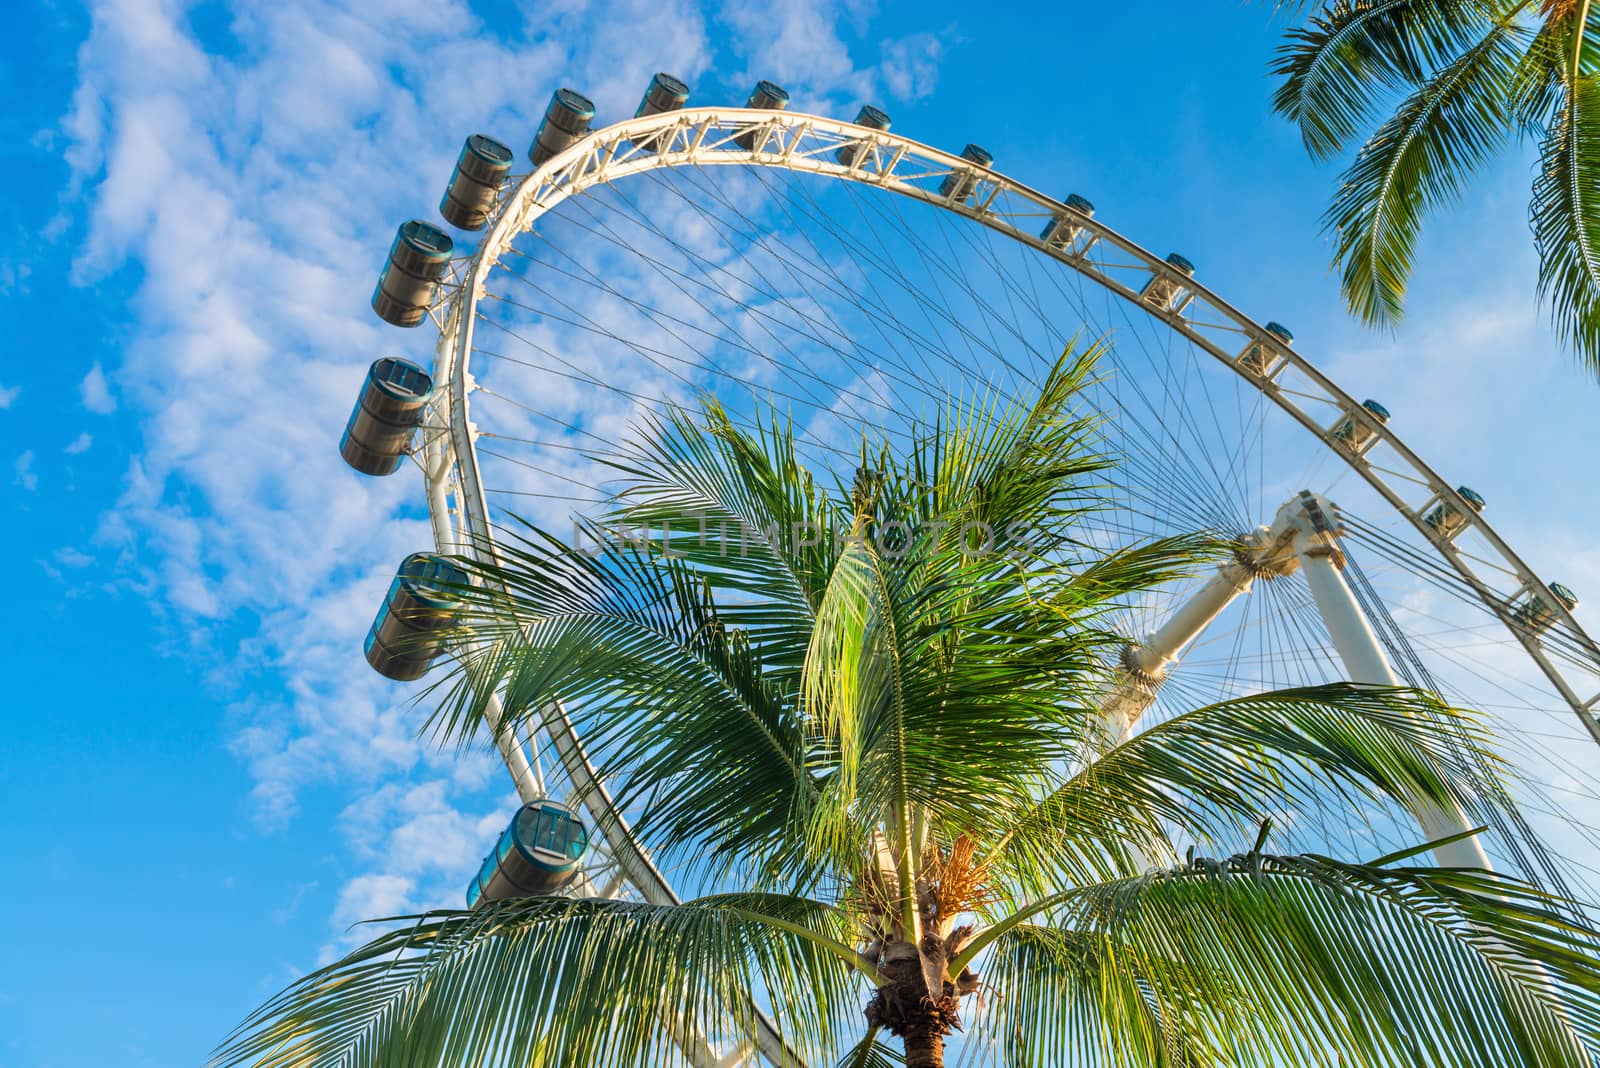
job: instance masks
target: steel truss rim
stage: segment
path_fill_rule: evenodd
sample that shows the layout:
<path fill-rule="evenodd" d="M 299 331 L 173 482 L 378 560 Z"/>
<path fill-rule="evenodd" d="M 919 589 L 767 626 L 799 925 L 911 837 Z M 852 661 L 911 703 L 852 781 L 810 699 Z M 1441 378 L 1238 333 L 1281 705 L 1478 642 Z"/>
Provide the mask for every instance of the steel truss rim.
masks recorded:
<path fill-rule="evenodd" d="M 511 243 L 567 198 L 658 168 L 711 165 L 778 168 L 875 186 L 958 214 L 1056 259 L 1130 303 L 1218 360 L 1315 436 L 1409 523 L 1513 635 L 1598 746 L 1600 692 L 1584 700 L 1539 640 L 1513 618 L 1517 600 L 1546 589 L 1545 583 L 1476 511 L 1388 425 L 1367 417 L 1360 403 L 1296 350 L 1195 279 L 1176 274 L 1166 261 L 1100 221 L 995 170 L 895 133 L 801 112 L 707 107 L 624 120 L 593 131 L 548 162 L 513 180 L 471 256 L 455 265 L 455 279 L 434 314 L 441 331 L 436 351 L 434 425 L 449 428 L 424 444 L 423 466 L 436 544 L 441 552 L 491 553 L 496 541 L 478 463 L 469 397 L 475 386 L 470 365 L 474 320 L 488 274 Z M 1453 505 L 1500 560 L 1493 569 L 1517 581 L 1510 596 L 1498 595 L 1453 542 L 1429 528 L 1422 518 L 1441 501 Z M 1291 368 L 1322 393 L 1320 398 L 1362 422 L 1376 440 L 1358 453 L 1333 445 L 1328 427 L 1299 406 L 1280 381 Z M 620 829 L 611 860 L 650 901 L 677 897 L 612 808 L 601 829 L 609 842 Z M 1135 261 L 1126 267 L 1135 281 L 1161 277 L 1179 282 L 1186 297 L 1175 311 L 1161 311 L 1084 255 L 1091 243 L 1110 247 Z M 1009 221 L 1016 216 L 1038 221 L 1065 217 L 1090 240 L 1058 249 Z M 1381 444 L 1409 470 L 1394 481 L 1427 488 L 1429 497 L 1412 504 L 1367 457 Z M 1545 596 L 1556 623 L 1598 665 L 1600 650 L 1561 600 Z M 951 174 L 971 175 L 977 183 L 970 203 L 936 195 L 927 184 Z M 1273 362 L 1264 374 L 1251 373 L 1241 364 L 1242 349 L 1264 345 Z M 592 778 L 590 812 L 610 806 L 602 784 Z M 865 148 L 850 164 L 838 163 L 833 154 L 846 144 Z M 571 766 L 571 751 L 558 753 L 567 773 L 591 778 L 593 768 Z M 736 134 L 756 134 L 754 149 L 729 148 Z M 1203 329 L 1235 339 L 1241 351 L 1229 351 Z M 651 134 L 658 151 L 639 151 L 634 145 Z M 1014 200 L 1032 211 L 996 210 Z M 1197 306 L 1209 312 L 1204 321 L 1186 313 Z"/>
<path fill-rule="evenodd" d="M 1600 692 L 1584 699 L 1539 641 L 1513 619 L 1515 599 L 1545 590 L 1546 585 L 1480 514 L 1464 504 L 1456 489 L 1406 445 L 1388 424 L 1363 420 L 1376 439 L 1358 454 L 1332 445 L 1328 428 L 1299 406 L 1278 382 L 1291 367 L 1325 392 L 1325 400 L 1363 419 L 1361 404 L 1307 358 L 1193 278 L 1176 276 L 1165 261 L 1102 222 L 999 172 L 898 134 L 808 113 L 706 107 L 620 121 L 595 131 L 520 179 L 498 205 L 488 229 L 447 297 L 435 367 L 444 381 L 449 431 L 446 454 L 424 464 L 431 489 L 440 478 L 451 481 L 457 501 L 457 548 L 494 542 L 478 468 L 469 398 L 473 385 L 470 364 L 475 309 L 489 271 L 514 240 L 568 197 L 657 168 L 706 165 L 772 167 L 872 185 L 964 216 L 1056 259 L 1114 293 L 1207 352 L 1322 441 L 1414 527 L 1515 637 L 1598 745 Z M 1055 248 L 1009 222 L 994 208 L 1005 196 L 1035 207 L 1030 219 L 1065 217 L 1092 239 L 1133 257 L 1143 275 L 1176 279 L 1188 295 L 1178 312 L 1162 312 L 1080 254 Z M 1499 570 L 1518 581 L 1510 598 L 1499 597 L 1453 542 L 1429 528 L 1422 517 L 1438 502 L 1451 502 L 1502 561 Z M 1425 486 L 1430 496 L 1414 506 L 1367 458 L 1381 443 L 1412 470 L 1393 481 Z M 1202 328 L 1236 334 L 1242 346 L 1265 345 L 1275 362 L 1266 374 L 1253 374 Z M 943 198 L 916 184 L 954 173 L 973 175 L 978 184 L 970 203 Z M 1563 602 L 1545 596 L 1560 628 L 1599 664 L 1600 649 Z M 835 161 L 834 152 L 847 143 L 867 148 L 849 166 Z M 1226 321 L 1221 327 L 1183 314 L 1197 303 Z M 726 148 L 734 136 L 756 132 L 755 149 Z M 647 134 L 656 134 L 660 152 L 641 152 L 631 146 Z"/>

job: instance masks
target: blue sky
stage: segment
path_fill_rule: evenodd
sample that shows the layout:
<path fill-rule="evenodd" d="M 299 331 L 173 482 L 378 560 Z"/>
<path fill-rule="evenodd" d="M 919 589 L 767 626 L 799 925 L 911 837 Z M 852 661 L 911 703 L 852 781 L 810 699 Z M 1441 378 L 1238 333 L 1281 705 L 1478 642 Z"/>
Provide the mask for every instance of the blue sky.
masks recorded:
<path fill-rule="evenodd" d="M 1524 216 L 1532 156 L 1512 155 L 1428 233 L 1408 323 L 1393 336 L 1366 333 L 1343 318 L 1317 220 L 1335 173 L 1309 164 L 1292 130 L 1268 114 L 1267 63 L 1277 34 L 1266 5 L 1071 6 L 792 2 L 777 14 L 675 2 L 550 5 L 442 2 L 353 5 L 305 0 L 233 5 L 122 0 L 92 7 L 27 5 L 10 17 L 4 49 L 0 285 L 11 333 L 0 368 L 0 462 L 13 599 L 6 642 L 14 676 L 0 780 L 12 928 L 0 961 L 0 1062 L 19 1065 L 194 1064 L 260 998 L 347 943 L 350 922 L 392 910 L 453 902 L 507 809 L 508 784 L 489 756 L 440 756 L 414 737 L 417 712 L 362 664 L 358 642 L 397 558 L 420 543 L 415 486 L 359 481 L 337 459 L 335 444 L 362 368 L 390 342 L 365 305 L 395 221 L 431 209 L 462 135 L 480 128 L 522 145 L 556 84 L 586 88 L 606 119 L 630 112 L 652 70 L 683 74 L 701 101 L 740 100 L 758 76 L 782 81 L 803 104 L 849 116 L 863 100 L 885 104 L 901 131 L 944 148 L 980 139 L 1006 171 L 1048 191 L 1083 191 L 1120 230 L 1158 250 L 1182 249 L 1236 306 L 1289 324 L 1353 392 L 1383 397 L 1418 452 L 1489 496 L 1498 527 L 1535 567 L 1600 602 L 1593 414 L 1600 392 L 1553 343 L 1533 299 L 1534 260 Z"/>

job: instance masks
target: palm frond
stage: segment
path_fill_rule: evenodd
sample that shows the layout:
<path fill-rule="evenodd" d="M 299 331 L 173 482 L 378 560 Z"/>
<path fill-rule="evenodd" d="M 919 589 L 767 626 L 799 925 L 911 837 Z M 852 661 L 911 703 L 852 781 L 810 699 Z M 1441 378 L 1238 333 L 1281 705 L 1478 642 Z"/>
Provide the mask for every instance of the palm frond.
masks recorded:
<path fill-rule="evenodd" d="M 1068 621 L 1088 617 L 1112 596 L 1192 562 L 1188 542 L 1145 553 L 1138 566 L 1083 568 L 1073 573 L 993 543 L 975 547 L 963 535 L 971 525 L 991 531 L 1017 523 L 1039 532 L 1034 549 L 1059 555 L 1059 524 L 1083 508 L 1084 480 L 1107 463 L 1092 447 L 1094 421 L 1072 413 L 1072 405 L 1091 375 L 1099 350 L 1068 347 L 1047 376 L 1039 398 L 1028 406 L 979 401 L 951 410 L 941 432 L 917 438 L 902 461 L 871 475 L 852 499 L 852 534 L 837 558 L 812 631 L 801 694 L 808 721 L 828 743 L 833 769 L 811 830 L 818 840 L 833 841 L 841 856 L 861 850 L 860 829 L 848 823 L 859 813 L 879 813 L 902 840 L 909 831 L 897 823 L 912 810 L 955 833 L 1005 811 L 1007 798 L 1021 800 L 1031 781 L 1063 754 L 1062 680 L 1091 674 L 1106 636 Z M 891 521 L 903 524 L 907 536 L 890 545 L 880 534 Z M 1025 618 L 1043 626 L 1017 627 Z"/>
<path fill-rule="evenodd" d="M 1566 83 L 1560 111 L 1541 145 L 1539 172 L 1533 187 L 1531 222 L 1540 256 L 1539 285 L 1541 296 L 1549 303 L 1555 324 L 1590 371 L 1600 377 L 1600 75 L 1589 71 Z"/>
<path fill-rule="evenodd" d="M 1374 868 L 1315 856 L 1277 857 L 1252 854 L 1071 890 L 1040 903 L 1030 919 L 1048 916 L 1046 927 L 1103 949 L 1095 963 L 1146 991 L 1163 1026 L 1200 1051 L 1214 1049 L 1220 1062 L 1244 1066 L 1334 1062 L 1382 1066 L 1442 1064 L 1471 1068 L 1524 1064 L 1553 1068 L 1587 1066 L 1600 1045 L 1600 968 L 1592 949 L 1597 932 L 1564 918 L 1561 901 L 1494 873 L 1425 868 Z M 1039 996 L 1024 981 L 1008 988 L 1012 1026 L 1042 1034 L 1045 1049 L 1077 1042 L 1085 1018 L 1061 1014 L 1047 987 Z M 968 952 L 975 955 L 992 945 L 1002 966 L 1014 940 L 1025 950 L 1037 937 L 1020 923 L 981 934 Z M 1136 1029 L 1126 1041 L 1148 1041 L 1126 1012 L 1114 1023 Z"/>
<path fill-rule="evenodd" d="M 698 417 L 680 409 L 645 419 L 641 435 L 614 455 L 598 458 L 623 476 L 608 523 L 649 547 L 656 556 L 681 558 L 716 592 L 736 595 L 718 598 L 728 624 L 748 631 L 763 647 L 763 658 L 775 668 L 797 667 L 805 648 L 804 638 L 831 571 L 842 527 L 837 506 L 799 460 L 792 426 L 770 410 L 753 432 L 737 426 L 719 402 L 708 396 Z"/>
<path fill-rule="evenodd" d="M 892 601 L 885 598 L 881 578 L 881 557 L 865 539 L 856 536 L 842 550 L 821 602 L 802 673 L 801 706 L 811 733 L 828 740 L 833 768 L 808 830 L 815 847 L 843 858 L 861 850 L 864 834 L 857 821 L 865 813 L 868 830 L 880 820 L 889 819 L 892 847 L 900 858 L 909 855 L 905 733 L 893 728 L 905 707 Z M 868 768 L 867 724 L 890 722 L 889 745 Z M 861 797 L 864 785 L 872 800 Z"/>
<path fill-rule="evenodd" d="M 1343 151 L 1378 105 L 1395 93 L 1422 83 L 1430 73 L 1451 62 L 1487 29 L 1489 8 L 1479 0 L 1339 0 L 1314 15 L 1304 27 L 1289 31 L 1271 71 L 1283 79 L 1274 97 L 1274 109 L 1297 124 L 1307 148 L 1316 158 L 1327 159 Z"/>
<path fill-rule="evenodd" d="M 983 958 L 985 1010 L 977 1031 L 980 1040 L 990 1039 L 1002 1052 L 1000 1064 L 1036 1066 L 1147 1065 L 1153 1068 L 1207 1068 L 1218 1063 L 1207 1034 L 1192 1025 L 1192 1006 L 1177 1014 L 1164 1002 L 1184 996 L 1182 988 L 1169 991 L 1155 984 L 1182 967 L 1182 961 L 1164 960 L 1151 976 L 1142 973 L 1139 953 L 1124 946 L 1113 936 L 1098 932 L 1081 932 L 1042 925 L 1019 924 L 997 941 Z"/>
<path fill-rule="evenodd" d="M 217 1064 L 277 1068 L 500 1064 L 654 1066 L 671 1061 L 676 1035 L 754 1032 L 750 991 L 770 990 L 784 1039 L 814 1053 L 830 1048 L 849 994 L 861 990 L 837 912 L 816 902 L 768 895 L 729 895 L 664 907 L 600 900 L 538 898 L 494 904 L 471 912 L 436 912 L 413 918 L 336 963 L 296 981 L 246 1021 L 217 1053 Z"/>
<path fill-rule="evenodd" d="M 1420 803 L 1478 811 L 1481 803 L 1471 790 L 1475 750 L 1493 767 L 1478 721 L 1423 692 L 1340 684 L 1264 693 L 1217 703 L 1174 716 L 1103 752 L 1016 820 L 991 861 L 1027 892 L 1038 893 L 1064 879 L 1099 878 L 1172 855 L 1163 828 L 1173 826 L 1205 847 L 1236 839 L 1268 814 L 1286 810 L 1303 814 L 1332 807 L 1344 812 Z"/>
<path fill-rule="evenodd" d="M 838 1061 L 837 1068 L 903 1068 L 905 1061 L 904 1054 L 880 1042 L 878 1028 L 874 1027 L 848 1052 Z"/>
<path fill-rule="evenodd" d="M 1504 143 L 1514 124 L 1512 93 L 1529 30 L 1499 21 L 1478 41 L 1409 96 L 1364 145 L 1343 179 L 1325 220 L 1337 243 L 1335 262 L 1342 270 L 1342 291 L 1350 310 L 1367 324 L 1388 324 L 1400 319 L 1418 234 L 1425 215 L 1457 197 L 1462 181 Z"/>
<path fill-rule="evenodd" d="M 1074 338 L 1046 373 L 1032 404 L 1005 403 L 994 394 L 951 405 L 940 423 L 914 436 L 903 453 L 892 460 L 891 478 L 884 479 L 874 503 L 878 522 L 899 521 L 920 532 L 937 531 L 940 545 L 950 547 L 975 531 L 987 531 L 1007 549 L 1039 553 L 1057 548 L 1064 526 L 1088 510 L 1104 506 L 1103 488 L 1087 479 L 1114 464 L 1098 447 L 1099 416 L 1075 410 L 1081 394 L 1092 382 L 1106 347 L 1100 342 L 1081 347 Z"/>
<path fill-rule="evenodd" d="M 466 562 L 479 584 L 459 593 L 461 639 L 471 645 L 454 671 L 428 695 L 437 703 L 432 722 L 437 734 L 460 741 L 472 737 L 490 694 L 499 694 L 511 724 L 536 723 L 549 703 L 559 699 L 621 805 L 641 812 L 635 828 L 641 838 L 666 856 L 689 857 L 718 869 L 737 862 L 799 862 L 788 847 L 817 793 L 793 694 L 777 684 L 742 630 L 728 628 L 686 561 L 656 559 L 634 545 L 607 541 L 594 556 L 575 552 L 543 532 L 505 532 L 498 543 L 496 562 Z"/>
<path fill-rule="evenodd" d="M 1079 750 L 1104 671 L 1103 651 L 1123 639 L 1094 623 L 1113 600 L 1123 602 L 1168 574 L 1187 571 L 1208 539 L 1179 539 L 1130 551 L 1074 574 L 1050 573 L 1021 584 L 1013 566 L 964 559 L 958 551 L 921 542 L 909 556 L 893 562 L 864 541 L 847 548 L 819 615 L 802 700 L 815 733 L 830 739 L 833 766 L 812 829 L 838 851 L 859 850 L 861 829 L 850 822 L 859 813 L 920 812 L 949 838 L 968 830 L 993 838 L 1029 804 L 1060 762 Z M 918 556 L 924 550 L 941 559 L 931 564 Z"/>
<path fill-rule="evenodd" d="M 1571 56 L 1567 46 L 1570 40 L 1569 27 L 1558 20 L 1547 19 L 1539 27 L 1520 60 L 1512 90 L 1516 119 L 1523 134 L 1542 138 L 1558 116 L 1567 78 L 1566 68 Z"/>

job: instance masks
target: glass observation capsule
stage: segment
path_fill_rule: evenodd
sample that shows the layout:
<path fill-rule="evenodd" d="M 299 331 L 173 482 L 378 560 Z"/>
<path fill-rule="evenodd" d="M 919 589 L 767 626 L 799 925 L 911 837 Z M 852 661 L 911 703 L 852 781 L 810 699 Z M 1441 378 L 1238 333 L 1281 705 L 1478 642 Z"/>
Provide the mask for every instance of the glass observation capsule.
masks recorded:
<path fill-rule="evenodd" d="M 509 147 L 481 133 L 467 137 L 439 207 L 440 215 L 452 225 L 463 230 L 480 230 L 486 225 L 512 164 L 513 154 Z"/>
<path fill-rule="evenodd" d="M 553 95 L 529 151 L 529 159 L 535 167 L 542 165 L 575 143 L 587 134 L 595 114 L 594 104 L 586 97 L 571 88 L 559 88 Z"/>
<path fill-rule="evenodd" d="M 1164 271 L 1157 271 L 1140 291 L 1140 297 L 1147 304 L 1162 311 L 1173 312 L 1181 310 L 1185 291 L 1182 279 L 1192 278 L 1196 269 L 1190 260 L 1178 253 L 1172 253 L 1165 259 L 1167 263 L 1180 278 Z"/>
<path fill-rule="evenodd" d="M 372 363 L 340 443 L 340 453 L 352 468 L 367 475 L 384 476 L 394 473 L 403 463 L 416 429 L 421 423 L 433 386 L 430 376 L 414 363 L 399 358 L 382 358 Z"/>
<path fill-rule="evenodd" d="M 441 650 L 443 634 L 453 625 L 456 611 L 451 591 L 469 584 L 469 577 L 460 567 L 441 557 L 427 553 L 415 553 L 405 558 L 372 625 L 365 643 L 365 654 L 370 665 L 380 674 L 397 681 L 410 681 L 422 677 Z"/>
<path fill-rule="evenodd" d="M 1336 441 L 1352 452 L 1362 453 L 1377 441 L 1378 433 L 1371 425 L 1350 413 L 1334 426 L 1331 432 Z M 1391 415 L 1386 407 L 1376 400 L 1369 399 L 1362 402 L 1362 408 L 1380 425 L 1387 423 Z"/>
<path fill-rule="evenodd" d="M 576 872 L 588 845 L 588 833 L 582 822 L 565 805 L 546 799 L 528 803 L 519 810 L 485 859 L 466 892 L 466 902 L 469 909 L 483 902 L 553 894 L 562 888 Z"/>
<path fill-rule="evenodd" d="M 768 80 L 760 80 L 745 103 L 745 108 L 778 111 L 785 110 L 788 106 L 790 98 L 789 94 L 784 88 Z M 736 135 L 732 140 L 741 148 L 752 151 L 757 150 L 757 138 L 762 128 L 752 125 Z"/>
<path fill-rule="evenodd" d="M 412 220 L 400 225 L 372 298 L 372 306 L 378 317 L 393 325 L 410 328 L 419 325 L 436 299 L 440 281 L 448 265 L 453 249 L 452 239 L 441 229 L 421 220 Z"/>
<path fill-rule="evenodd" d="M 1451 539 L 1467 527 L 1470 518 L 1451 501 L 1441 501 L 1438 505 L 1426 514 L 1423 520 L 1425 524 L 1446 539 Z M 1480 513 L 1484 510 L 1486 503 L 1483 497 L 1468 487 L 1460 486 L 1457 490 L 1458 495 L 1464 500 L 1473 513 Z"/>
<path fill-rule="evenodd" d="M 966 169 L 946 175 L 939 188 L 939 196 L 949 199 L 953 202 L 964 203 L 968 201 L 976 188 L 979 175 L 973 170 Z M 968 143 L 960 154 L 961 158 L 975 164 L 979 167 L 987 169 L 993 165 L 993 156 L 989 151 L 978 145 Z"/>
<path fill-rule="evenodd" d="M 1542 634 L 1556 622 L 1557 617 L 1555 609 L 1542 592 L 1534 594 L 1515 610 L 1514 617 L 1517 622 L 1536 634 Z M 1574 592 L 1560 583 L 1550 582 L 1547 588 L 1549 596 L 1560 603 L 1570 612 L 1577 608 L 1580 601 Z"/>
<path fill-rule="evenodd" d="M 1046 225 L 1040 233 L 1040 239 L 1051 248 L 1062 249 L 1075 240 L 1083 228 L 1075 219 L 1072 213 L 1057 213 Z M 1092 203 L 1080 195 L 1073 193 L 1065 197 L 1064 204 L 1085 218 L 1092 217 L 1094 213 L 1094 207 Z"/>
<path fill-rule="evenodd" d="M 1280 361 L 1271 347 L 1263 339 L 1252 339 L 1238 358 L 1240 365 L 1253 374 L 1264 376 L 1274 369 Z M 1272 335 L 1286 346 L 1293 346 L 1293 333 L 1286 327 L 1276 322 L 1270 322 L 1265 325 L 1265 331 Z"/>
<path fill-rule="evenodd" d="M 681 80 L 670 74 L 659 72 L 653 75 L 634 117 L 641 118 L 683 109 L 690 95 L 689 87 Z M 659 151 L 670 136 L 669 132 L 663 131 L 634 141 L 635 146 L 641 151 L 650 152 Z"/>
<path fill-rule="evenodd" d="M 855 125 L 878 131 L 886 131 L 890 128 L 891 120 L 887 113 L 870 105 L 863 105 L 854 120 Z M 867 142 L 857 141 L 842 146 L 836 153 L 836 160 L 844 166 L 853 167 L 867 151 Z"/>

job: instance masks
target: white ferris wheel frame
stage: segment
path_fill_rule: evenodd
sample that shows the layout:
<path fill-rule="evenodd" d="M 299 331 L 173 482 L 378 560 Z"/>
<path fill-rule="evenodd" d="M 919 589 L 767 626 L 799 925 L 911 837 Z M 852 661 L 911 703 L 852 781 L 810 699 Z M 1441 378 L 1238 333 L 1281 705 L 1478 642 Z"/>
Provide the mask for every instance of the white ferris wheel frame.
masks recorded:
<path fill-rule="evenodd" d="M 899 135 L 809 113 L 706 106 L 629 119 L 595 130 L 525 176 L 514 176 L 496 207 L 487 232 L 470 257 L 456 261 L 432 313 L 440 332 L 432 375 L 436 384 L 420 452 L 435 542 L 441 552 L 479 553 L 495 539 L 480 474 L 469 398 L 476 386 L 470 365 L 477 305 L 491 271 L 514 240 L 565 199 L 655 168 L 690 166 L 773 167 L 866 184 L 961 215 L 1066 264 L 1164 324 L 1224 364 L 1317 437 L 1411 523 L 1511 632 L 1593 738 L 1600 745 L 1600 693 L 1585 695 L 1533 632 L 1514 618 L 1520 601 L 1540 594 L 1555 623 L 1599 665 L 1600 649 L 1559 599 L 1455 489 L 1380 421 L 1299 352 L 1189 276 L 1098 220 L 1003 174 Z M 660 905 L 678 900 L 670 885 L 636 842 L 598 779 L 561 707 L 553 705 L 541 723 L 561 763 L 608 843 L 619 873 L 649 901 Z M 1488 555 L 1466 552 L 1423 520 L 1439 504 L 1452 505 L 1487 546 Z M 524 799 L 544 792 L 517 741 L 501 738 L 501 748 Z M 717 1058 L 700 1042 L 683 1047 L 699 1068 L 744 1063 L 753 1049 Z M 769 1027 L 762 1027 L 757 1046 L 776 1064 L 799 1063 Z M 1073 239 L 1058 248 L 1037 236 L 1041 223 L 1061 219 L 1073 228 Z M 1182 294 L 1160 308 L 1140 296 L 1152 279 L 1165 279 Z M 1351 419 L 1367 431 L 1363 448 L 1344 446 L 1332 428 Z M 1242 357 L 1255 344 L 1269 355 L 1259 374 Z M 959 177 L 957 198 L 940 194 L 940 184 L 951 175 Z M 847 163 L 838 160 L 839 149 L 854 146 Z M 1489 576 L 1513 593 L 1497 595 Z M 1371 458 L 1380 445 L 1386 449 L 1381 465 Z"/>

